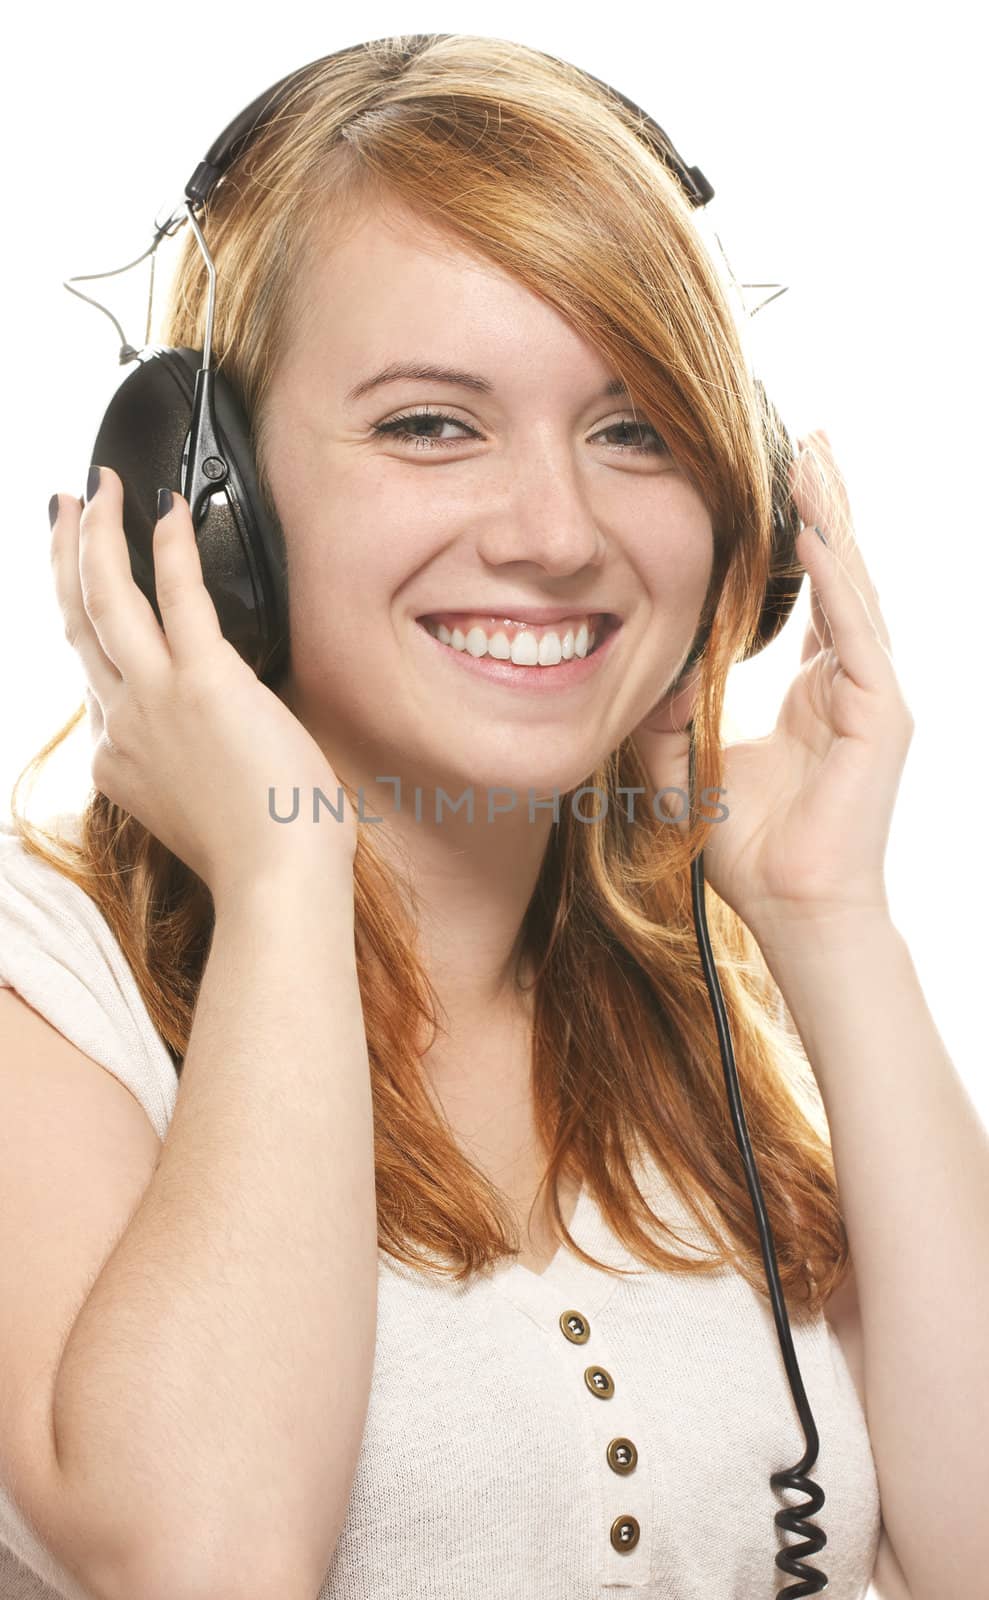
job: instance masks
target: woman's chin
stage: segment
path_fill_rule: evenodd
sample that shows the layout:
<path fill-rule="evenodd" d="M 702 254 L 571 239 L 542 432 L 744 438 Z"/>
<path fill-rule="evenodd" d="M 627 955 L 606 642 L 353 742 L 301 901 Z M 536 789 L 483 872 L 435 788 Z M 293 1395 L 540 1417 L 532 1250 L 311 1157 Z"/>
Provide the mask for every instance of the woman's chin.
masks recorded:
<path fill-rule="evenodd" d="M 514 762 L 500 764 L 496 761 L 479 760 L 468 769 L 460 767 L 433 773 L 428 780 L 419 779 L 416 786 L 421 796 L 420 804 L 430 816 L 446 814 L 452 820 L 469 814 L 468 807 L 472 804 L 474 821 L 491 824 L 501 817 L 515 815 L 536 823 L 542 818 L 557 820 L 569 793 L 590 784 L 593 766 L 575 769 L 571 763 L 554 768 L 541 761 L 537 767 L 519 767 L 516 750 Z M 584 798 L 582 808 L 594 813 L 594 796 Z"/>

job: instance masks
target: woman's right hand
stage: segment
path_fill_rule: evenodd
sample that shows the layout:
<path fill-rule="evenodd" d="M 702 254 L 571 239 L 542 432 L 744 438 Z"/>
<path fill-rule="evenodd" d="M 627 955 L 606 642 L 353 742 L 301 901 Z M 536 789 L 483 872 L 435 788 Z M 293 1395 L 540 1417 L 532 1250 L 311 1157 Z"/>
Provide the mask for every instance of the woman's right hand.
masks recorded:
<path fill-rule="evenodd" d="M 321 805 L 318 824 L 312 820 L 312 790 L 318 786 L 335 807 L 339 782 L 321 748 L 297 718 L 223 637 L 216 610 L 205 586 L 188 503 L 176 492 L 170 511 L 154 526 L 153 549 L 156 593 L 164 629 L 133 578 L 122 521 L 123 484 L 113 469 L 102 467 L 98 489 L 82 510 L 76 498 L 60 495 L 51 551 L 56 591 L 64 615 L 66 637 L 81 657 L 95 748 L 91 771 L 97 789 L 132 815 L 205 882 L 214 897 L 285 870 L 326 870 L 351 879 L 357 839 L 355 813 L 343 789 L 342 822 Z M 277 813 L 291 813 L 294 789 L 299 788 L 299 812 L 294 821 L 278 823 L 269 813 L 269 790 L 274 788 Z"/>

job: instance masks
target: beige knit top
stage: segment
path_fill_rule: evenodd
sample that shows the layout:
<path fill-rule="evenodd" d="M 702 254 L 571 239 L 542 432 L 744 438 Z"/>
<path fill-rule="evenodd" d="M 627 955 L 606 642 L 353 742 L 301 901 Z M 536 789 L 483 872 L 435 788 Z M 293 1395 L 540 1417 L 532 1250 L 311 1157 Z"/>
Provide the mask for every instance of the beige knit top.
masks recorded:
<path fill-rule="evenodd" d="M 627 1588 L 652 1600 L 772 1600 L 792 1579 L 773 1565 L 776 1551 L 797 1539 L 775 1528 L 774 1513 L 804 1497 L 771 1489 L 770 1474 L 797 1462 L 805 1449 L 768 1302 L 730 1268 L 692 1277 L 644 1268 L 619 1245 L 585 1186 L 571 1231 L 589 1253 L 637 1274 L 617 1279 L 588 1266 L 563 1247 L 541 1277 L 510 1260 L 460 1286 L 422 1274 L 379 1251 L 378 1321 L 371 1395 L 347 1516 L 318 1600 L 597 1600 Z M 53 869 L 26 855 L 9 824 L 0 824 L 0 983 L 13 987 L 69 1039 L 128 1087 L 164 1139 L 178 1091 L 176 1074 L 110 929 L 91 901 Z M 822 1443 L 812 1475 L 827 1497 L 815 1520 L 828 1538 L 813 1564 L 828 1575 L 828 1600 L 862 1600 L 869 1588 L 881 1530 L 878 1488 L 865 1418 L 839 1343 L 825 1318 L 791 1319 L 795 1349 Z M 89 1600 L 49 1553 L 0 1483 L 0 1597 L 4 1600 Z M 653 1209 L 690 1245 L 705 1241 L 658 1171 L 642 1168 L 640 1181 Z"/>

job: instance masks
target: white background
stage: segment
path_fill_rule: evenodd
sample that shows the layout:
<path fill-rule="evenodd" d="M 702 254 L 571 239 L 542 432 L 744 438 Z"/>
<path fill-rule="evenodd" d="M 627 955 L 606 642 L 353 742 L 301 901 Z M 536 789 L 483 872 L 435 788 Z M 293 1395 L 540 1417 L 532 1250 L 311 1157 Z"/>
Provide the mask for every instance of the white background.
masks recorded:
<path fill-rule="evenodd" d="M 859 538 L 891 631 L 898 672 L 917 723 L 886 860 L 893 917 L 907 938 L 939 1030 L 987 1124 L 989 1085 L 980 1011 L 987 881 L 983 785 L 986 369 L 985 130 L 977 6 L 945 5 L 912 11 L 895 4 L 595 5 L 558 11 L 535 3 L 388 4 L 366 0 L 359 8 L 178 1 L 156 8 L 97 2 L 83 7 L 19 7 L 19 45 L 8 44 L 4 111 L 7 166 L 7 247 L 3 261 L 8 411 L 0 661 L 5 688 L 0 760 L 0 811 L 6 813 L 15 774 L 83 698 L 79 664 L 64 640 L 49 576 L 46 504 L 53 490 L 81 494 L 101 411 L 121 376 L 112 324 L 60 287 L 64 277 L 124 265 L 148 245 L 155 212 L 176 200 L 202 153 L 237 110 L 290 69 L 356 40 L 405 31 L 463 31 L 513 38 L 574 60 L 645 105 L 718 192 L 710 211 L 739 280 L 785 282 L 790 291 L 751 323 L 760 372 L 795 434 L 825 426 L 850 486 Z M 730 704 L 740 731 L 767 732 L 799 657 L 807 588 L 782 639 L 734 675 Z M 89 781 L 86 722 L 58 765 L 59 785 L 38 790 L 34 813 L 80 804 Z M 135 343 L 143 342 L 145 267 L 99 285 Z"/>
<path fill-rule="evenodd" d="M 53 490 L 81 494 L 101 411 L 122 376 L 112 323 L 61 287 L 64 277 L 122 266 L 147 247 L 155 213 L 178 200 L 187 177 L 212 140 L 242 106 L 289 70 L 351 42 L 403 31 L 467 31 L 513 38 L 573 59 L 645 105 L 717 191 L 707 213 L 741 282 L 785 282 L 790 290 L 749 322 L 757 367 L 795 435 L 825 426 L 850 486 L 860 544 L 879 591 L 901 682 L 917 723 L 892 829 L 886 872 L 893 916 L 908 940 L 937 1024 L 987 1124 L 989 1075 L 980 1014 L 987 870 L 983 790 L 986 397 L 985 134 L 976 8 L 940 4 L 934 19 L 890 5 L 611 5 L 562 14 L 534 3 L 396 4 L 367 0 L 353 23 L 282 0 L 276 12 L 249 12 L 227 0 L 206 6 L 178 0 L 154 12 L 99 0 L 86 8 L 22 8 L 19 52 L 9 52 L 3 131 L 8 154 L 7 249 L 3 260 L 8 438 L 0 662 L 5 688 L 0 758 L 0 812 L 19 769 L 82 700 L 81 667 L 64 640 L 49 573 L 46 503 Z M 740 732 L 767 732 L 798 662 L 808 585 L 782 638 L 734 673 L 729 705 Z M 85 721 L 33 802 L 36 815 L 80 803 L 90 780 Z M 80 287 L 108 300 L 134 343 L 143 342 L 147 264 L 127 275 Z"/>

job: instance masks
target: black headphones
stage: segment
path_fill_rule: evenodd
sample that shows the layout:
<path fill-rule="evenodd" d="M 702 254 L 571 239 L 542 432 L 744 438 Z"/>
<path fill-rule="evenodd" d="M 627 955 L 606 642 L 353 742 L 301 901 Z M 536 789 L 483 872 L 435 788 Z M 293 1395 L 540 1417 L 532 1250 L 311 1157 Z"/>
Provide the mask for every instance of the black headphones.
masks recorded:
<path fill-rule="evenodd" d="M 93 449 L 92 463 L 113 467 L 124 484 L 124 523 L 133 577 L 161 620 L 155 595 L 152 544 L 158 485 L 181 490 L 192 512 L 205 585 L 215 605 L 223 634 L 270 687 L 288 662 L 289 621 L 286 549 L 281 526 L 261 494 L 244 404 L 231 380 L 208 364 L 215 273 L 195 216 L 258 129 L 276 112 L 290 88 L 315 62 L 284 77 L 250 103 L 225 128 L 185 184 L 185 204 L 157 229 L 151 249 L 186 220 L 194 227 L 211 277 L 205 352 L 183 347 L 122 347 L 121 361 L 137 360 L 139 366 L 121 383 L 106 409 Z M 772 640 L 783 626 L 797 598 L 804 574 L 795 554 L 795 538 L 801 527 L 786 474 L 794 453 L 791 437 L 758 381 L 756 382 L 790 458 L 774 466 L 772 493 L 773 541 L 770 574 L 751 656 Z M 637 119 L 639 136 L 676 177 L 692 207 L 706 206 L 715 191 L 698 167 L 687 167 L 663 129 L 640 107 L 603 81 L 583 73 Z M 415 36 L 406 42 L 406 59 L 417 52 L 430 36 Z M 364 42 L 320 59 L 329 61 L 369 49 Z M 696 640 L 683 669 L 684 674 L 703 649 L 704 637 Z"/>

